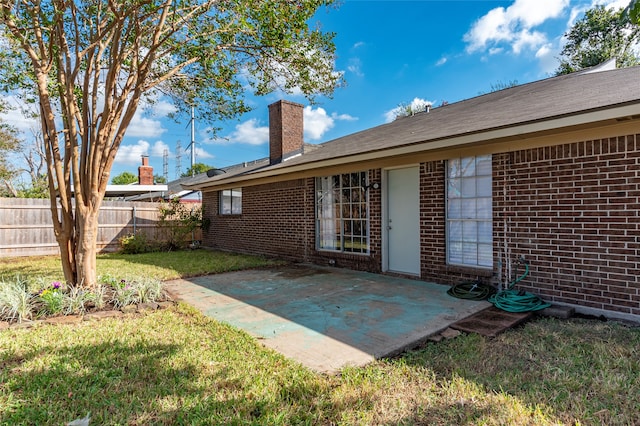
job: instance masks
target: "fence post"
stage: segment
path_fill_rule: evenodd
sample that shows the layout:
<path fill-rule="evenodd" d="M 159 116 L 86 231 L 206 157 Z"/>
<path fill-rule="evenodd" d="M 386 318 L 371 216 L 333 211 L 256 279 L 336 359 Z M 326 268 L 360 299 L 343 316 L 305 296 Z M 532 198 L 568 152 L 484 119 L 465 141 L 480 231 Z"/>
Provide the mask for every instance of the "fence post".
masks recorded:
<path fill-rule="evenodd" d="M 133 221 L 133 233 L 135 236 L 137 228 L 136 225 L 136 216 L 137 218 L 136 210 L 136 206 L 134 205 L 132 209 Z"/>

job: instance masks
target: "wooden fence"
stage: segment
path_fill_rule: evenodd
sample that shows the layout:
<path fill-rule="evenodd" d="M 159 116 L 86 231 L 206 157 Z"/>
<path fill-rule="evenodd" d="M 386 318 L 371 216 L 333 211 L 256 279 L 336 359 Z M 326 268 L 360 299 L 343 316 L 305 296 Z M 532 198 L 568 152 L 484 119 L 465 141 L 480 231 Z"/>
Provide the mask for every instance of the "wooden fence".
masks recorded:
<path fill-rule="evenodd" d="M 55 237 L 51 218 L 50 201 L 45 199 L 0 198 L 0 257 L 10 257 L 59 254 L 59 249 Z M 136 233 L 143 233 L 151 240 L 164 240 L 165 230 L 158 227 L 160 203 L 115 201 L 103 201 L 99 216 L 99 227 L 97 241 L 98 251 L 114 251 L 118 249 L 118 241 L 120 237 Z"/>

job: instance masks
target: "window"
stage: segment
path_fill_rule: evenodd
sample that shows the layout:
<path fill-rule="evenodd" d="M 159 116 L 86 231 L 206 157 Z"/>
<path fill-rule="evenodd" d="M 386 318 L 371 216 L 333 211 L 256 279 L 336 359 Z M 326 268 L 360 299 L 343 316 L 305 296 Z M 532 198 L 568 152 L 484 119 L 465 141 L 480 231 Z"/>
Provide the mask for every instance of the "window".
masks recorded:
<path fill-rule="evenodd" d="M 367 172 L 356 172 L 345 174 L 316 178 L 316 239 L 318 249 L 354 253 L 369 253 L 369 213 L 367 191 Z"/>
<path fill-rule="evenodd" d="M 223 215 L 237 215 L 242 213 L 242 188 L 234 188 L 220 191 L 220 207 L 219 212 Z"/>
<path fill-rule="evenodd" d="M 492 155 L 481 156 L 455 159 L 448 161 L 447 168 L 447 206 L 446 210 L 447 218 L 447 262 L 451 264 L 470 266 L 493 267 L 492 224 Z"/>

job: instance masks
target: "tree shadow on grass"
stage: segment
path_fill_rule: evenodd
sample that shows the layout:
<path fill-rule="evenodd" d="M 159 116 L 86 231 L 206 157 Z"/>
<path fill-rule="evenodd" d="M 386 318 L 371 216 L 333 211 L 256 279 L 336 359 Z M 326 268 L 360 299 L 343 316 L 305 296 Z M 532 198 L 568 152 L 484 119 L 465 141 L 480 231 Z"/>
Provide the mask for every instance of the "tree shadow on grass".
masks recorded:
<path fill-rule="evenodd" d="M 256 367 L 259 371 L 247 371 L 223 361 L 214 361 L 227 357 L 224 353 L 211 353 L 211 360 L 191 359 L 177 353 L 186 351 L 180 344 L 157 343 L 150 339 L 141 339 L 128 343 L 116 339 L 107 341 L 96 336 L 97 344 L 89 343 L 36 346 L 32 349 L 0 357 L 0 407 L 0 424 L 63 424 L 91 412 L 91 424 L 261 424 L 314 423 L 321 411 L 323 387 L 316 381 L 288 379 L 286 376 L 271 378 L 269 354 L 262 355 L 264 367 Z M 254 381 L 265 381 L 262 388 Z M 277 390 L 272 393 L 264 392 L 269 388 Z M 212 337 L 203 334 L 203 340 Z M 255 351 L 262 350 L 256 344 Z"/>

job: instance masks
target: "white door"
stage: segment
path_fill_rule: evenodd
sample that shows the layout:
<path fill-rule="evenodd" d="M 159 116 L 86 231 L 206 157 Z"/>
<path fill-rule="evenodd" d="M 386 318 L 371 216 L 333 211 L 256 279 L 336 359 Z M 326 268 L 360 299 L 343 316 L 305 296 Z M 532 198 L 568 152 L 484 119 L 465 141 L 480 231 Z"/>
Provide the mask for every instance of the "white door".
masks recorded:
<path fill-rule="evenodd" d="M 389 271 L 416 275 L 420 275 L 420 238 L 419 209 L 419 167 L 388 170 L 387 175 L 386 195 L 387 205 L 386 225 L 387 235 L 387 265 Z"/>

